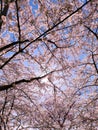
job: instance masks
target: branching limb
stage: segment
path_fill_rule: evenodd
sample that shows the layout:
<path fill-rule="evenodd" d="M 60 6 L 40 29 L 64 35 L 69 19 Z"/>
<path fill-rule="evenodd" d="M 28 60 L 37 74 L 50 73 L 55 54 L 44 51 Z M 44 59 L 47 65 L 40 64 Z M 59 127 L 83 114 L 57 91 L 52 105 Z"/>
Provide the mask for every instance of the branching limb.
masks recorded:
<path fill-rule="evenodd" d="M 11 57 L 3 64 L 0 68 L 1 69 L 6 65 L 17 55 L 24 50 L 33 43 L 35 42 L 45 35 L 46 35 L 59 25 L 69 18 L 80 10 L 86 5 L 93 0 L 90 0 L 85 3 L 80 7 L 69 15 L 62 20 L 58 22 L 58 23 L 54 25 L 43 33 L 39 36 L 30 42 L 23 48 L 22 48 Z"/>

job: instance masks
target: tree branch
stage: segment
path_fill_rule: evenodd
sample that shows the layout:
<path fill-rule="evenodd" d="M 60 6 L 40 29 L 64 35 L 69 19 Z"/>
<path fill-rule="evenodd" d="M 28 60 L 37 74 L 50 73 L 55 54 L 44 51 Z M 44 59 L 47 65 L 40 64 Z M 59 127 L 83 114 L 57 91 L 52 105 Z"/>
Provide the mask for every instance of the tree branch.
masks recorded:
<path fill-rule="evenodd" d="M 51 73 L 56 72 L 54 71 L 56 70 L 52 71 L 42 76 L 30 78 L 31 79 L 23 79 L 10 83 L 12 84 L 4 85 L 0 85 L 0 91 L 8 90 L 9 88 L 13 88 L 15 86 L 13 85 L 18 85 L 22 83 L 29 83 L 35 80 L 39 80 L 49 75 L 49 74 L 53 74 Z"/>
<path fill-rule="evenodd" d="M 4 50 L 9 48 L 20 43 L 21 44 L 27 42 L 29 42 L 29 40 L 25 40 L 23 41 L 19 41 L 13 42 L 0 48 L 0 52 L 4 51 Z"/>
<path fill-rule="evenodd" d="M 91 28 L 85 25 L 86 28 L 93 34 L 94 34 L 94 35 L 98 40 L 98 36 L 93 30 L 89 29 Z"/>
<path fill-rule="evenodd" d="M 95 69 L 98 75 L 98 69 L 95 61 L 93 51 L 92 53 L 92 58 Z"/>
<path fill-rule="evenodd" d="M 18 39 L 20 42 L 21 40 L 21 30 L 20 26 L 19 13 L 19 9 L 17 0 L 15 1 L 16 7 L 17 20 L 18 32 L 18 36 L 19 34 Z M 21 46 L 19 41 L 19 50 L 21 50 Z"/>

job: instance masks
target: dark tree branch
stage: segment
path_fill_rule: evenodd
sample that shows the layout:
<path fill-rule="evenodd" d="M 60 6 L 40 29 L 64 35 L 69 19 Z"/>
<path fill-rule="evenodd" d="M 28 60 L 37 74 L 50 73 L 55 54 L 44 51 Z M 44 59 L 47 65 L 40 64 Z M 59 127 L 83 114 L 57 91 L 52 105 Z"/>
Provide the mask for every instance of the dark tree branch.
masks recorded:
<path fill-rule="evenodd" d="M 9 119 L 9 117 L 13 108 L 15 99 L 15 95 L 14 94 L 11 105 L 10 110 L 8 113 L 7 117 L 6 118 L 6 125 L 8 123 Z"/>
<path fill-rule="evenodd" d="M 64 118 L 62 124 L 63 125 L 70 111 L 74 105 L 75 104 L 75 100 L 69 107 L 67 112 L 65 113 Z"/>
<path fill-rule="evenodd" d="M 18 1 L 17 0 L 15 1 L 16 7 L 17 20 L 18 32 L 18 36 L 19 34 L 18 39 L 20 42 L 21 40 L 21 30 L 20 26 L 19 13 Z M 19 50 L 21 50 L 21 45 L 19 41 Z"/>
<path fill-rule="evenodd" d="M 0 130 L 7 130 L 6 129 L 6 125 L 4 120 L 2 116 L 0 114 Z M 4 129 L 2 129 L 2 128 L 3 128 Z"/>
<path fill-rule="evenodd" d="M 9 88 L 13 88 L 15 86 L 13 85 L 18 85 L 22 83 L 29 83 L 35 80 L 39 80 L 49 75 L 49 74 L 53 74 L 51 73 L 56 72 L 54 71 L 56 70 L 52 71 L 42 76 L 30 78 L 31 79 L 23 79 L 10 83 L 12 84 L 4 85 L 0 85 L 0 91 L 8 90 Z"/>
<path fill-rule="evenodd" d="M 6 65 L 17 55 L 22 51 L 19 51 L 15 53 L 6 61 L 5 62 L 4 64 L 0 66 L 0 70 L 1 69 Z"/>
<path fill-rule="evenodd" d="M 13 42 L 0 48 L 0 52 L 4 51 L 4 50 L 9 48 L 20 43 L 21 44 L 27 42 L 29 42 L 29 40 L 25 40 L 23 41 L 19 41 Z"/>
<path fill-rule="evenodd" d="M 92 58 L 95 69 L 98 75 L 98 69 L 95 61 L 93 51 L 92 53 Z"/>
<path fill-rule="evenodd" d="M 98 36 L 93 30 L 89 29 L 91 28 L 85 25 L 86 28 L 93 34 L 94 34 L 94 35 L 98 40 Z"/>
<path fill-rule="evenodd" d="M 51 43 L 57 48 L 64 49 L 65 48 L 69 48 L 75 45 L 76 44 L 64 46 L 58 46 L 54 41 L 48 40 L 46 41 L 50 43 Z"/>
<path fill-rule="evenodd" d="M 9 3 L 5 4 L 5 6 L 2 12 L 2 15 L 6 16 L 9 8 L 9 4 L 7 4 Z"/>
<path fill-rule="evenodd" d="M 2 116 L 3 114 L 4 113 L 7 102 L 7 92 L 6 90 L 6 94 L 4 102 L 1 110 L 0 109 Z"/>

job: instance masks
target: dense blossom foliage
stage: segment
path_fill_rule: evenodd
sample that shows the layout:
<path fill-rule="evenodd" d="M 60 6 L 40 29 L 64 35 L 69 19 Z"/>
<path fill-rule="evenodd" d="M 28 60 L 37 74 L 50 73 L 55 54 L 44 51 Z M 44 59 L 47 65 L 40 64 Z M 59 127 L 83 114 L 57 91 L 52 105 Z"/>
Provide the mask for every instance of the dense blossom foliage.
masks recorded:
<path fill-rule="evenodd" d="M 0 130 L 98 130 L 98 11 L 98 0 L 0 0 Z"/>

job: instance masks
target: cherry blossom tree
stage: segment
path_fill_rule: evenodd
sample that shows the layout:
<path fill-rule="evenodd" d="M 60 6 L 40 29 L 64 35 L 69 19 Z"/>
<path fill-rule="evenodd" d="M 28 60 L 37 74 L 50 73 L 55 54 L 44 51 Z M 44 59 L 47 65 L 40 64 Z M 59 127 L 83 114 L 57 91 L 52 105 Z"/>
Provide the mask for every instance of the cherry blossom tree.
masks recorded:
<path fill-rule="evenodd" d="M 0 0 L 0 130 L 59 130 L 98 130 L 98 121 L 98 31 L 97 8 L 98 2 L 95 0 Z"/>

